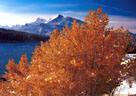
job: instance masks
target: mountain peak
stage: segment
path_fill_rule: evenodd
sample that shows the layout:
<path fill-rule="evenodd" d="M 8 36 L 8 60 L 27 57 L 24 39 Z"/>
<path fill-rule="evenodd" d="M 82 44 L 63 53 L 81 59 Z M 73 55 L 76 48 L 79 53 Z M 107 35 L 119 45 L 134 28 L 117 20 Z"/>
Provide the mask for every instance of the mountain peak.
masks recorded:
<path fill-rule="evenodd" d="M 59 18 L 63 18 L 64 16 L 60 14 L 56 17 Z"/>
<path fill-rule="evenodd" d="M 35 22 L 38 23 L 45 23 L 46 21 L 46 20 L 38 17 Z"/>
<path fill-rule="evenodd" d="M 73 21 L 72 17 L 63 17 L 65 16 L 58 14 L 60 15 L 56 15 L 55 18 L 50 19 L 52 18 L 47 19 L 49 20 L 38 18 L 37 18 L 35 22 L 29 23 L 25 25 L 15 27 L 13 28 L 12 26 L 12 29 L 21 31 L 34 33 L 46 35 L 50 35 L 48 34 L 50 33 L 54 30 L 56 29 L 61 30 L 66 26 L 64 25 L 68 25 L 69 29 L 70 28 L 72 27 L 72 23 Z M 82 24 L 83 22 L 77 19 L 76 19 L 79 24 Z"/>

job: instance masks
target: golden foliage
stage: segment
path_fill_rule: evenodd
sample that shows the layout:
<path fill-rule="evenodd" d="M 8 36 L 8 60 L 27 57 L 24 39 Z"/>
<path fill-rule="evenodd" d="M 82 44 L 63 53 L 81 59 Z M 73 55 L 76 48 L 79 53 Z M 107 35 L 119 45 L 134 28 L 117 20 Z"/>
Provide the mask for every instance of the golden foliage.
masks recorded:
<path fill-rule="evenodd" d="M 126 53 L 125 50 L 130 42 L 130 39 L 127 32 L 123 28 L 118 29 L 110 28 L 105 27 L 108 25 L 108 16 L 102 13 L 102 9 L 98 9 L 97 11 L 89 11 L 89 13 L 86 17 L 84 23 L 81 25 L 74 20 L 73 25 L 71 29 L 67 26 L 60 32 L 56 29 L 50 36 L 50 40 L 45 43 L 41 41 L 41 46 L 37 46 L 33 54 L 31 62 L 29 63 L 25 55 L 22 56 L 19 64 L 15 64 L 12 59 L 7 66 L 8 74 L 7 72 L 5 76 L 9 83 L 4 84 L 4 90 L 0 89 L 1 93 L 9 94 L 17 96 L 71 96 L 99 96 L 103 94 L 109 94 L 120 84 L 122 75 L 121 75 L 125 68 L 121 65 L 122 57 L 124 57 Z"/>

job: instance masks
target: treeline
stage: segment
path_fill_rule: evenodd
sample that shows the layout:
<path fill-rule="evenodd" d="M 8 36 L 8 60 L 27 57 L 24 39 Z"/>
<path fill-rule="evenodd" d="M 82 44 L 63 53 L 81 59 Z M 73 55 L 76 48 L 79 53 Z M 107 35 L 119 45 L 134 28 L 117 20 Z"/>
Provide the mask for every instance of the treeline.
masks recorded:
<path fill-rule="evenodd" d="M 49 36 L 35 34 L 26 32 L 22 32 L 11 30 L 0 28 L 0 42 L 7 43 L 13 43 L 28 42 L 32 42 L 45 41 L 49 39 Z"/>

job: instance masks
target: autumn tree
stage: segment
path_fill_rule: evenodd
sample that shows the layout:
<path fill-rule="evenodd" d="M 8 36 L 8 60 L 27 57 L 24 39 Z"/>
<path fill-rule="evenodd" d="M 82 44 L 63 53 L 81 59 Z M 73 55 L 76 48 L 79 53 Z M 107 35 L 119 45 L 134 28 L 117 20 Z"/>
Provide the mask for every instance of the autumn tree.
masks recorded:
<path fill-rule="evenodd" d="M 4 92 L 11 94 L 11 96 L 22 96 L 20 95 L 27 96 L 31 95 L 34 96 L 100 96 L 104 94 L 111 94 L 117 86 L 119 86 L 125 73 L 132 70 L 126 68 L 125 66 L 121 64 L 122 60 L 126 53 L 126 49 L 131 40 L 127 30 L 124 30 L 122 26 L 120 29 L 108 28 L 106 27 L 109 21 L 107 15 L 102 13 L 102 9 L 98 9 L 97 11 L 89 11 L 89 14 L 85 18 L 84 23 L 81 25 L 74 20 L 72 28 L 69 29 L 67 25 L 63 30 L 59 32 L 58 30 L 53 31 L 51 35 L 49 40 L 45 43 L 41 42 L 41 46 L 37 46 L 34 51 L 30 64 L 27 60 L 26 56 L 22 56 L 22 57 L 18 65 L 13 62 L 13 60 L 8 62 L 10 63 L 7 65 L 8 73 L 4 77 L 9 81 L 4 88 L 0 87 L 0 92 Z M 6 92 L 3 88 L 11 91 Z"/>

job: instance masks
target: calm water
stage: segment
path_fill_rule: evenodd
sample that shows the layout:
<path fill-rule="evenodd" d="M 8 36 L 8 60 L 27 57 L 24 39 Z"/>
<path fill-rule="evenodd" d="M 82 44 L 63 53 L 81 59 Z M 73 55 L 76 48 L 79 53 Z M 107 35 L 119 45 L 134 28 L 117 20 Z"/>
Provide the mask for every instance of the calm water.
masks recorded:
<path fill-rule="evenodd" d="M 16 64 L 17 63 L 18 63 L 22 54 L 26 54 L 30 62 L 32 54 L 32 52 L 33 52 L 36 45 L 40 45 L 40 43 L 0 43 L 0 76 L 4 73 L 6 69 L 5 70 L 6 64 L 8 64 L 9 59 L 12 59 L 13 58 Z"/>

